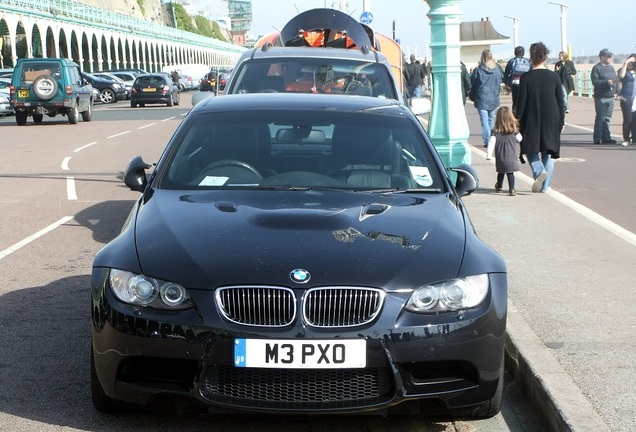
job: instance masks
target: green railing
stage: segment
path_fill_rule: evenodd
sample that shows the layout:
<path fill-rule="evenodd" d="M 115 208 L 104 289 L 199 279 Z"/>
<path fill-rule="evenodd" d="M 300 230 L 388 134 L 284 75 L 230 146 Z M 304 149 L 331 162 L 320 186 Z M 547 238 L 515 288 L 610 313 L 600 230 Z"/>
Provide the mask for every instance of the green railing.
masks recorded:
<path fill-rule="evenodd" d="M 71 0 L 0 0 L 0 11 L 15 13 L 24 12 L 31 15 L 45 17 L 51 19 L 78 24 L 83 24 L 104 29 L 121 31 L 127 33 L 132 33 L 152 38 L 194 45 L 200 47 L 217 49 L 229 52 L 238 53 L 243 52 L 245 48 L 212 38 L 206 37 L 148 21 L 134 18 L 123 14 L 111 12 L 91 6 L 82 4 Z"/>

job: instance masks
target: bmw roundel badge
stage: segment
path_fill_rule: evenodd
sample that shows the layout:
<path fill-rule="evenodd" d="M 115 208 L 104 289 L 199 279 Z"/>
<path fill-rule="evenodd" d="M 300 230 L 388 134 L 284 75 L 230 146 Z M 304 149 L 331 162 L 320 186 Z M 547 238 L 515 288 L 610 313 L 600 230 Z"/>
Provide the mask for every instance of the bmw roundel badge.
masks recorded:
<path fill-rule="evenodd" d="M 310 280 L 311 276 L 309 272 L 307 270 L 301 269 L 295 269 L 290 273 L 290 277 L 292 281 L 300 284 L 306 283 Z"/>

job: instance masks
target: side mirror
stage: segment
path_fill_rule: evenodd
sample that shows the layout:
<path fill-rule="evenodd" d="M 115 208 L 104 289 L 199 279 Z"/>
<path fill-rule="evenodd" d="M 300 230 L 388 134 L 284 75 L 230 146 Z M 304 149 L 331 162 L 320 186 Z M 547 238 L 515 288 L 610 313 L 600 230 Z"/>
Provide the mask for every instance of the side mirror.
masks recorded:
<path fill-rule="evenodd" d="M 460 197 L 468 195 L 472 193 L 478 189 L 479 185 L 479 179 L 477 174 L 473 167 L 467 164 L 463 164 L 458 167 L 449 168 L 457 175 L 455 187 L 457 193 Z"/>
<path fill-rule="evenodd" d="M 135 156 L 128 165 L 124 173 L 124 183 L 132 190 L 142 192 L 145 188 L 147 184 L 147 179 L 145 170 L 150 168 L 151 166 L 143 161 L 142 156 Z"/>

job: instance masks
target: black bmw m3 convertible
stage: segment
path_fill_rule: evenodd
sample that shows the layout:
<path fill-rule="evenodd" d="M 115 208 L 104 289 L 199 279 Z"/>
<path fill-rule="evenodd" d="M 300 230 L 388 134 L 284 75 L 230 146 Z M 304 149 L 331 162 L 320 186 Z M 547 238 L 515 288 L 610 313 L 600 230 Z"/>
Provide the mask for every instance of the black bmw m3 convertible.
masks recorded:
<path fill-rule="evenodd" d="M 461 198 L 479 188 L 477 176 L 469 165 L 445 168 L 426 132 L 411 109 L 394 100 L 361 96 L 269 93 L 213 97 L 199 103 L 185 117 L 154 167 L 137 156 L 125 171 L 125 185 L 141 193 L 120 235 L 95 255 L 92 273 L 92 396 L 95 407 L 104 413 L 132 407 L 172 404 L 176 411 L 244 411 L 287 414 L 405 412 L 423 415 L 455 414 L 465 417 L 490 417 L 500 412 L 503 384 L 504 337 L 507 311 L 507 276 L 505 260 L 477 237 Z"/>

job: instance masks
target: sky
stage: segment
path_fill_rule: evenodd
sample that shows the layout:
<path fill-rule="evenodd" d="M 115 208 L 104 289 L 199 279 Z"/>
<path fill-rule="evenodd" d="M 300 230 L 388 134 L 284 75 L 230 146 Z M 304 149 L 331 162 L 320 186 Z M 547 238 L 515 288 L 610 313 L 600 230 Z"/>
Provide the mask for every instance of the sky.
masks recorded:
<path fill-rule="evenodd" d="M 491 46 L 496 58 L 503 59 L 512 57 L 514 50 L 513 20 L 505 16 L 518 17 L 518 44 L 524 46 L 527 54 L 530 44 L 539 41 L 545 43 L 555 58 L 561 50 L 561 7 L 544 0 L 462 0 L 459 4 L 462 22 L 477 21 L 487 17 L 491 20 L 495 29 L 501 34 L 510 38 L 510 43 Z M 608 48 L 616 54 L 628 54 L 636 51 L 636 37 L 634 22 L 636 15 L 636 0 L 627 0 L 617 3 L 609 2 L 606 7 L 599 7 L 598 0 L 560 0 L 556 2 L 568 5 L 565 21 L 567 43 L 571 45 L 572 56 L 597 56 L 601 48 Z M 370 25 L 375 31 L 393 37 L 393 22 L 395 19 L 395 34 L 406 54 L 415 54 L 419 57 L 429 56 L 430 31 L 429 8 L 425 0 L 366 0 L 367 9 L 374 16 Z M 253 17 L 250 35 L 255 38 L 281 28 L 295 15 L 308 9 L 337 7 L 341 3 L 348 4 L 348 12 L 359 21 L 363 10 L 363 0 L 336 1 L 330 0 L 252 0 L 252 11 Z M 214 4 L 221 0 L 198 0 L 200 4 L 206 4 L 216 8 Z"/>

